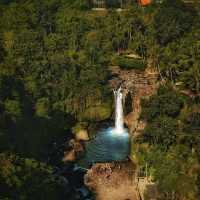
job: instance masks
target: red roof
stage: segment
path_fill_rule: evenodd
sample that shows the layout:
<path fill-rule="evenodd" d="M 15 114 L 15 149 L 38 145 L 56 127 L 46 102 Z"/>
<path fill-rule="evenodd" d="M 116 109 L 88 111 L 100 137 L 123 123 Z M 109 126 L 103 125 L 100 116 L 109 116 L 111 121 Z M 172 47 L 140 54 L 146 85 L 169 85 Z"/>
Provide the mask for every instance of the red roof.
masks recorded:
<path fill-rule="evenodd" d="M 145 6 L 151 3 L 153 1 L 151 0 L 139 0 L 139 3 L 143 6 Z"/>

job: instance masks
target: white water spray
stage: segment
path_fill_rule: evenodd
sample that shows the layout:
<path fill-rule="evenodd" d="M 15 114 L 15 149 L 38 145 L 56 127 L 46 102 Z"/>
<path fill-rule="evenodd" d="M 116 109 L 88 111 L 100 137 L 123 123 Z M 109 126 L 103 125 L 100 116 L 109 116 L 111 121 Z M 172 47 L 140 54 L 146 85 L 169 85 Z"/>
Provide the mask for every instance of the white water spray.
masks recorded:
<path fill-rule="evenodd" d="M 122 99 L 123 95 L 122 97 L 121 86 L 119 89 L 115 90 L 114 89 L 115 103 L 115 127 L 114 132 L 118 134 L 120 134 L 124 133 L 125 129 L 124 131 L 124 125 L 123 110 Z"/>

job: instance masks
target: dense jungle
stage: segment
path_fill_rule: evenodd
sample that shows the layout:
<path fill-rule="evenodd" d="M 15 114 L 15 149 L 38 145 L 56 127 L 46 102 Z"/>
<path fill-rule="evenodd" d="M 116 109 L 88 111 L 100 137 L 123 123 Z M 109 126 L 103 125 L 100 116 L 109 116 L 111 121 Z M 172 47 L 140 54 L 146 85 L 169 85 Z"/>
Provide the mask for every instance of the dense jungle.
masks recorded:
<path fill-rule="evenodd" d="M 0 200 L 70 200 L 83 199 L 73 187 L 73 181 L 68 181 L 68 172 L 56 173 L 57 169 L 66 165 L 62 160 L 67 143 L 76 136 L 77 130 L 83 128 L 88 130 L 89 137 L 93 137 L 95 130 L 99 124 L 113 119 L 114 107 L 112 90 L 109 85 L 109 81 L 114 78 L 111 72 L 111 66 L 119 66 L 120 70 L 130 71 L 135 70 L 140 72 L 152 67 L 158 74 L 156 92 L 148 98 L 141 98 L 141 111 L 139 119 L 145 121 L 146 125 L 143 131 L 132 140 L 130 156 L 142 169 L 147 165 L 153 181 L 157 182 L 159 194 L 158 200 L 200 200 L 200 54 L 200 5 L 198 0 L 191 3 L 186 3 L 181 0 L 172 0 L 154 1 L 149 5 L 144 7 L 136 2 L 127 2 L 124 6 L 122 11 L 117 11 L 114 0 L 109 2 L 105 10 L 92 10 L 91 1 L 83 0 L 0 0 Z M 129 53 L 138 55 L 134 58 L 126 57 Z"/>

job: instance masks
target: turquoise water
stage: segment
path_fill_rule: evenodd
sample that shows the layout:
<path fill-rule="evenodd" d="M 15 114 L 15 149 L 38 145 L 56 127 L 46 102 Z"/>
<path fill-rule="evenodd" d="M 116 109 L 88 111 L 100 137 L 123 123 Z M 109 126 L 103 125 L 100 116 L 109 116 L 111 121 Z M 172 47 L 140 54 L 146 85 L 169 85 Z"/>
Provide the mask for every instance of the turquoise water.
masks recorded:
<path fill-rule="evenodd" d="M 126 160 L 129 154 L 130 150 L 129 134 L 126 130 L 122 133 L 118 134 L 114 133 L 114 129 L 110 128 L 106 129 L 104 129 L 100 131 L 99 132 L 95 138 L 89 141 L 85 144 L 85 153 L 81 163 L 85 165 L 90 165 L 94 163 L 101 162 L 101 163 L 105 162 L 118 161 L 122 161 Z"/>

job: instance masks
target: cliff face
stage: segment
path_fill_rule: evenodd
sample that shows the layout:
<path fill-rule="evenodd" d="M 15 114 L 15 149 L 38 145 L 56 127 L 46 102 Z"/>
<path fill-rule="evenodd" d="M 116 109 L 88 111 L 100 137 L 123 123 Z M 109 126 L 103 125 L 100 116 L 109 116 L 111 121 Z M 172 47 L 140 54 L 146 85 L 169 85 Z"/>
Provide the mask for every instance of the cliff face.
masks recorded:
<path fill-rule="evenodd" d="M 143 98 L 147 98 L 153 94 L 154 94 L 156 90 L 158 85 L 157 80 L 158 75 L 156 71 L 148 67 L 145 71 L 131 70 L 121 70 L 119 67 L 115 66 L 110 68 L 112 69 L 111 70 L 113 77 L 110 81 L 110 87 L 113 88 L 119 87 L 120 84 L 123 89 L 125 103 L 128 100 L 127 97 L 131 97 L 128 104 L 131 104 L 131 110 L 129 106 L 128 112 L 128 114 L 126 110 L 125 115 L 125 122 L 129 129 L 131 135 L 136 135 L 144 128 L 145 124 L 145 122 L 140 121 L 139 118 L 141 110 L 141 99 Z"/>

